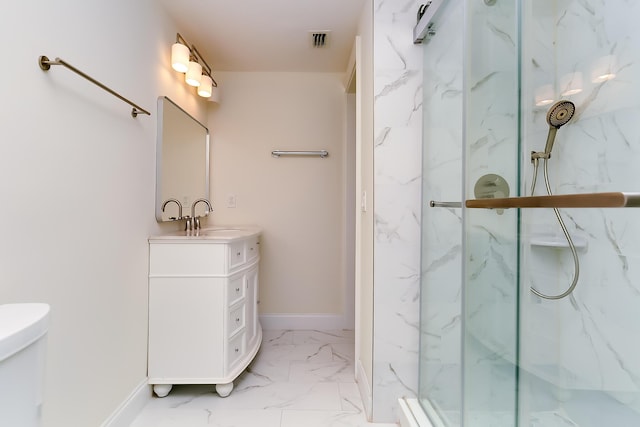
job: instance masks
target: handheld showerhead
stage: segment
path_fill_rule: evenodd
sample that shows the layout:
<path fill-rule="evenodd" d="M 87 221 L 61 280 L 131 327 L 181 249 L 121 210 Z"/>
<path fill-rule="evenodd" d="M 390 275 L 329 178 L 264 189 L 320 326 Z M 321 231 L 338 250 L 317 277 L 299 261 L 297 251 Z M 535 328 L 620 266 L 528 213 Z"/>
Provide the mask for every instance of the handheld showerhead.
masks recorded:
<path fill-rule="evenodd" d="M 575 104 L 570 101 L 562 100 L 564 101 L 559 101 L 552 105 L 547 114 L 547 122 L 550 126 L 544 152 L 546 155 L 550 156 L 557 130 L 562 126 L 569 122 L 575 113 Z"/>
<path fill-rule="evenodd" d="M 536 186 L 540 158 L 543 159 L 544 171 L 544 178 L 547 194 L 553 196 L 548 171 L 548 165 L 556 134 L 558 129 L 570 121 L 575 113 L 575 106 L 573 102 L 561 100 L 552 105 L 547 114 L 547 122 L 549 125 L 549 130 L 546 144 L 544 152 L 531 152 L 531 160 L 534 168 L 530 194 L 534 197 Z M 557 220 L 564 234 L 573 257 L 574 263 L 574 275 L 571 283 L 567 290 L 560 294 L 552 295 L 544 294 L 532 286 L 530 288 L 533 293 L 538 297 L 550 300 L 558 300 L 570 295 L 574 290 L 578 282 L 579 274 L 579 259 L 574 244 L 557 207 L 553 209 Z"/>

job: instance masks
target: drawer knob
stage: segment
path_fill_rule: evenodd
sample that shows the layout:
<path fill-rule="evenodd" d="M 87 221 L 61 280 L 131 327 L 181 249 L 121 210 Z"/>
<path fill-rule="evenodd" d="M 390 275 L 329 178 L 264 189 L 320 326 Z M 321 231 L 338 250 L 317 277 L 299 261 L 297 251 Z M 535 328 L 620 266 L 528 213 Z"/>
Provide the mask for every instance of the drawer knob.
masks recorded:
<path fill-rule="evenodd" d="M 239 352 L 239 348 L 236 347 L 235 350 L 236 354 L 237 353 Z"/>
<path fill-rule="evenodd" d="M 238 323 L 240 322 L 240 318 L 237 318 L 235 319 L 237 324 Z"/>
<path fill-rule="evenodd" d="M 240 288 L 238 287 L 236 288 L 235 289 L 236 293 L 239 293 L 240 292 Z"/>
<path fill-rule="evenodd" d="M 238 258 L 241 254 L 241 252 L 237 252 L 237 253 Z"/>

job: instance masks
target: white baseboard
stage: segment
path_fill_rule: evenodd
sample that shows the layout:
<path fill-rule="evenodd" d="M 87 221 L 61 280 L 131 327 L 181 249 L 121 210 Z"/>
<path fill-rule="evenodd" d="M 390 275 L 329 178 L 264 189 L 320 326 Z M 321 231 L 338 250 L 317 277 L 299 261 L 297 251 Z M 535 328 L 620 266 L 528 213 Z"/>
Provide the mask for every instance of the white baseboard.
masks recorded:
<path fill-rule="evenodd" d="M 152 398 L 152 389 L 145 378 L 118 407 L 107 420 L 102 423 L 101 427 L 129 427 L 145 406 Z"/>
<path fill-rule="evenodd" d="M 360 394 L 363 404 L 365 415 L 368 421 L 372 421 L 372 390 L 364 370 L 364 368 L 360 360 L 356 360 L 356 381 Z"/>
<path fill-rule="evenodd" d="M 353 325 L 348 325 L 343 315 L 331 314 L 264 314 L 259 316 L 262 328 L 266 330 L 330 330 L 353 329 Z"/>

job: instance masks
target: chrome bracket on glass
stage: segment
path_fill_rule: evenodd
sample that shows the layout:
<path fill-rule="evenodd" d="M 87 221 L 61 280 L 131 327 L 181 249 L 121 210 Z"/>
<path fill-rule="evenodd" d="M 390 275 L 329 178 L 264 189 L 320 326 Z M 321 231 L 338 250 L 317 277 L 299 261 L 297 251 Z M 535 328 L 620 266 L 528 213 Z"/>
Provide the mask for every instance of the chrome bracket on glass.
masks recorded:
<path fill-rule="evenodd" d="M 418 22 L 413 31 L 414 44 L 420 44 L 429 37 L 435 35 L 433 19 L 434 20 L 438 11 L 445 2 L 445 0 L 432 0 L 420 6 L 418 14 Z"/>

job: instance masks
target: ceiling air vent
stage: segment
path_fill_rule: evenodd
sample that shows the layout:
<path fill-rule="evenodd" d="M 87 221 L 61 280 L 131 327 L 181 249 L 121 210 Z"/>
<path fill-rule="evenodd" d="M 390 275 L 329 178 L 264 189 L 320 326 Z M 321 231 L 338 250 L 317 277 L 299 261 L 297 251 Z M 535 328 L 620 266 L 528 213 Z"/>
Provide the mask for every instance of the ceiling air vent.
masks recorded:
<path fill-rule="evenodd" d="M 311 47 L 316 48 L 320 48 L 327 47 L 329 43 L 329 37 L 330 31 L 309 31 Z"/>

